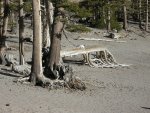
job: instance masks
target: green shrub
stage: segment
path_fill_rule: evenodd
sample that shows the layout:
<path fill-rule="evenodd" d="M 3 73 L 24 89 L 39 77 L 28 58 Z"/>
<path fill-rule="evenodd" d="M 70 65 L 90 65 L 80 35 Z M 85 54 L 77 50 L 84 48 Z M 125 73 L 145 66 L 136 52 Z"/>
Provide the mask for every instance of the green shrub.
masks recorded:
<path fill-rule="evenodd" d="M 115 30 L 120 31 L 122 28 L 118 21 L 117 21 L 116 17 L 112 17 L 110 21 L 112 31 L 113 29 L 117 29 Z"/>
<path fill-rule="evenodd" d="M 107 24 L 104 22 L 104 18 L 103 17 L 101 18 L 97 21 L 95 21 L 95 25 L 94 25 L 96 28 L 103 29 L 107 28 Z"/>
<path fill-rule="evenodd" d="M 104 19 L 102 16 L 100 19 L 96 21 L 92 21 L 92 26 L 96 28 L 102 29 L 106 29 L 107 27 L 107 23 L 109 22 L 105 23 L 104 20 Z M 122 28 L 118 21 L 117 21 L 115 17 L 111 17 L 110 24 L 111 24 L 111 28 L 112 30 L 115 29 L 118 31 L 120 31 Z"/>
<path fill-rule="evenodd" d="M 66 30 L 72 32 L 79 32 L 80 33 L 91 32 L 91 30 L 85 26 L 83 25 L 79 25 L 69 24 L 66 26 Z"/>

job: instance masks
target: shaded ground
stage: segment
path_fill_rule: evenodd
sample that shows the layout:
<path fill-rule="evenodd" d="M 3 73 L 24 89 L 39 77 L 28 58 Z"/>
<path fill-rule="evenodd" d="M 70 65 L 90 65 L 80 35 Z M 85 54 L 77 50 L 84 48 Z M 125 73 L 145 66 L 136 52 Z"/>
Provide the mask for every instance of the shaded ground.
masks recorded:
<path fill-rule="evenodd" d="M 92 68 L 86 65 L 71 64 L 74 70 L 75 75 L 77 75 L 83 79 L 87 84 L 87 89 L 84 91 L 70 91 L 65 89 L 57 90 L 49 90 L 39 87 L 32 86 L 13 83 L 13 80 L 16 79 L 15 74 L 11 75 L 7 75 L 3 70 L 0 70 L 0 106 L 0 113 L 62 113 L 150 113 L 150 109 L 141 108 L 143 107 L 150 108 L 150 46 L 150 34 L 144 34 L 136 29 L 132 27 L 132 30 L 136 30 L 136 33 L 130 32 L 129 36 L 120 40 L 127 40 L 127 43 L 106 42 L 96 41 L 82 41 L 77 40 L 73 41 L 73 38 L 77 38 L 78 36 L 91 37 L 102 37 L 103 31 L 96 30 L 93 32 L 99 32 L 98 34 L 92 33 L 88 34 L 66 33 L 70 41 L 74 43 L 73 45 L 63 37 L 62 48 L 72 48 L 76 45 L 85 44 L 86 46 L 91 45 L 99 45 L 108 48 L 112 53 L 115 57 L 119 63 L 123 63 L 132 64 L 132 66 L 124 68 L 118 68 L 114 69 L 108 68 Z M 32 45 L 26 45 L 26 51 L 29 51 L 26 54 L 26 59 L 31 60 L 31 56 L 30 52 Z M 9 45 L 17 45 L 11 42 L 10 42 Z M 147 38 L 140 37 L 139 34 L 144 36 Z M 14 51 L 14 55 L 18 53 Z"/>

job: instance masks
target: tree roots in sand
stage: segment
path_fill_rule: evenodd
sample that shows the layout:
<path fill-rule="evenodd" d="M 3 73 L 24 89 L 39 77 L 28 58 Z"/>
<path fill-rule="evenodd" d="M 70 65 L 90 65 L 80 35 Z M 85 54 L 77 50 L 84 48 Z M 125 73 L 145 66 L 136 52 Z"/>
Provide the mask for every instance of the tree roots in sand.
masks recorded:
<path fill-rule="evenodd" d="M 85 90 L 86 88 L 86 86 L 84 82 L 78 77 L 73 75 L 73 74 L 72 70 L 71 72 L 66 73 L 63 78 L 64 79 L 58 79 L 58 78 L 54 80 L 51 79 L 46 77 L 45 77 L 43 74 L 41 78 L 37 78 L 40 80 L 39 85 L 43 87 L 46 87 L 51 90 L 52 89 L 57 89 L 66 88 L 72 90 L 72 89 L 77 90 Z M 33 84 L 29 81 L 31 81 L 29 76 L 27 77 L 21 77 L 15 82 L 19 82 L 25 84 Z"/>

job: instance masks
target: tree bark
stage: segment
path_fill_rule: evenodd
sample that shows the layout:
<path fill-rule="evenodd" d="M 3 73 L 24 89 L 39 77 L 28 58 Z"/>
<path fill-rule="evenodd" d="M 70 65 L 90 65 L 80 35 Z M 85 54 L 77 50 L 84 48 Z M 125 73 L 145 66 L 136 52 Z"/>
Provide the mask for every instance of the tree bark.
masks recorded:
<path fill-rule="evenodd" d="M 11 12 L 11 18 L 10 16 L 11 24 L 10 29 L 12 33 L 15 33 L 14 25 L 15 23 L 15 16 L 14 12 Z"/>
<path fill-rule="evenodd" d="M 49 65 L 53 71 L 53 66 L 55 65 L 59 65 L 60 57 L 60 48 L 61 34 L 62 34 L 61 31 L 62 33 L 63 23 L 59 21 L 58 20 L 55 24 L 54 22 L 54 33 L 52 39 L 52 43 L 50 47 L 50 53 L 51 51 L 50 56 L 50 60 Z"/>
<path fill-rule="evenodd" d="M 4 57 L 4 49 L 2 49 L 6 47 L 6 41 L 5 43 L 7 30 L 8 22 L 8 16 L 10 12 L 9 11 L 9 0 L 5 0 L 0 2 L 2 3 L 0 4 L 3 4 L 4 10 L 4 12 L 2 8 L 1 11 L 1 12 L 3 16 L 3 19 L 1 19 L 1 25 L 2 23 L 4 24 L 0 26 L 0 64 L 5 65 L 6 65 L 6 61 Z M 2 13 L 3 11 L 4 13 L 5 14 Z"/>
<path fill-rule="evenodd" d="M 107 22 L 108 20 L 107 26 L 107 30 L 110 31 L 111 29 L 111 22 L 110 24 L 111 16 L 110 5 L 110 1 L 108 0 L 108 18 Z"/>
<path fill-rule="evenodd" d="M 1 18 L 0 18 L 0 38 L 2 38 L 2 28 L 3 28 L 3 20 L 2 20 L 2 16 L 3 16 L 3 0 L 0 0 L 0 5 L 2 6 L 0 7 L 0 16 L 1 16 Z M 0 40 L 1 40 L 1 39 Z"/>
<path fill-rule="evenodd" d="M 146 0 L 146 18 L 145 27 L 145 31 L 148 31 L 148 27 L 149 19 L 148 21 L 149 17 L 148 18 L 149 14 L 148 15 L 149 11 L 148 7 L 149 9 L 148 4 L 148 0 Z"/>
<path fill-rule="evenodd" d="M 24 44 L 23 40 L 24 38 L 24 19 L 23 12 L 22 3 L 23 5 L 23 0 L 20 0 L 19 2 L 20 6 L 19 19 L 19 56 L 20 60 L 19 61 L 20 65 L 24 65 Z"/>
<path fill-rule="evenodd" d="M 5 38 L 6 36 L 8 24 L 8 20 L 9 10 L 9 0 L 5 0 L 4 3 L 4 11 L 3 24 L 2 36 Z"/>
<path fill-rule="evenodd" d="M 141 12 L 142 9 L 141 0 L 139 0 L 139 28 L 142 29 L 142 20 L 141 16 L 142 10 Z"/>
<path fill-rule="evenodd" d="M 33 84 L 36 85 L 37 83 L 37 82 L 41 81 L 41 80 L 43 77 L 42 60 L 42 50 L 41 52 L 42 46 L 42 41 L 41 26 L 41 15 L 40 4 L 40 0 L 32 0 L 33 10 L 33 57 L 32 59 L 33 61 L 30 79 Z"/>
<path fill-rule="evenodd" d="M 4 15 L 3 14 L 3 0 L 0 0 L 0 6 L 1 4 L 0 11 L 0 16 Z"/>
<path fill-rule="evenodd" d="M 123 27 L 124 30 L 127 30 L 127 9 L 126 5 L 125 0 L 124 1 L 123 10 L 124 14 L 124 18 Z"/>
<path fill-rule="evenodd" d="M 64 24 L 62 21 L 63 17 L 61 14 L 63 13 L 61 13 L 63 9 L 61 8 L 57 9 L 55 9 L 54 20 L 52 32 L 53 32 L 52 35 L 52 37 L 50 49 L 50 55 L 48 67 L 50 68 L 51 72 L 53 72 L 60 64 L 60 55 L 61 43 L 60 45 L 61 40 L 62 32 Z"/>
<path fill-rule="evenodd" d="M 46 13 L 47 19 L 47 29 L 48 27 L 47 32 L 49 35 L 47 36 L 51 36 L 47 38 L 47 42 L 52 42 L 52 33 L 51 34 L 52 30 L 53 19 L 54 13 L 53 15 L 54 11 L 54 8 L 52 3 L 47 0 L 46 1 L 46 9 L 47 15 Z M 50 47 L 50 43 L 49 44 Z M 47 44 L 48 44 L 48 43 L 47 43 Z"/>

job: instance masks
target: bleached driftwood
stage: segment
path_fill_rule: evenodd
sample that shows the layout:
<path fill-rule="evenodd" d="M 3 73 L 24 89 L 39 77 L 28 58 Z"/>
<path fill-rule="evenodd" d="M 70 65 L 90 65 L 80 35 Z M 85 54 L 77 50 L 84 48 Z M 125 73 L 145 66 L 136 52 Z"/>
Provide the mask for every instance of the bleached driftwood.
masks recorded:
<path fill-rule="evenodd" d="M 82 40 L 95 41 L 103 41 L 112 42 L 125 43 L 127 41 L 122 41 L 109 39 L 105 39 L 95 38 L 88 38 L 80 37 L 82 38 L 78 38 L 78 40 Z"/>
<path fill-rule="evenodd" d="M 114 57 L 109 51 L 108 49 L 100 47 L 98 47 L 94 46 L 96 47 L 81 48 L 77 48 L 63 51 L 62 50 L 60 54 L 62 58 L 63 57 L 67 57 L 70 56 L 70 57 L 78 55 L 83 55 L 84 61 L 86 63 L 90 66 L 93 67 L 110 68 L 114 68 L 119 66 L 126 67 L 124 66 L 128 66 L 130 65 L 122 64 L 117 63 L 117 62 Z"/>
<path fill-rule="evenodd" d="M 13 63 L 12 67 L 12 71 L 13 71 L 20 74 L 27 76 L 30 74 L 31 70 L 31 68 L 27 65 L 14 65 Z"/>

